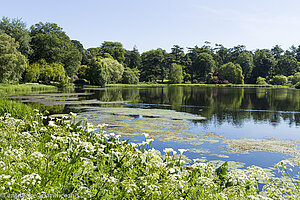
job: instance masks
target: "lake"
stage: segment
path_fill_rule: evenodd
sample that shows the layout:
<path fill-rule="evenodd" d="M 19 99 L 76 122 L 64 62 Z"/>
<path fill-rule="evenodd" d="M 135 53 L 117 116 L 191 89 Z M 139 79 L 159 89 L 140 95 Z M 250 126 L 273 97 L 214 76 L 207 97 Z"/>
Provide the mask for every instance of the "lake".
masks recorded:
<path fill-rule="evenodd" d="M 147 133 L 155 139 L 152 146 L 162 151 L 164 148 L 187 149 L 188 151 L 184 153 L 186 160 L 199 158 L 218 163 L 229 161 L 232 168 L 249 166 L 254 164 L 263 167 L 270 167 L 281 160 L 297 158 L 300 154 L 299 148 L 300 140 L 300 90 L 275 88 L 242 88 L 187 86 L 168 86 L 164 87 L 151 87 L 139 88 L 135 87 L 123 88 L 113 88 L 77 89 L 73 92 L 17 96 L 12 97 L 33 105 L 41 110 L 47 109 L 53 114 L 74 112 L 78 113 L 78 120 L 88 119 L 93 124 L 108 123 L 106 131 L 121 134 L 124 139 L 131 138 L 131 142 L 140 142 L 144 140 L 142 133 Z"/>

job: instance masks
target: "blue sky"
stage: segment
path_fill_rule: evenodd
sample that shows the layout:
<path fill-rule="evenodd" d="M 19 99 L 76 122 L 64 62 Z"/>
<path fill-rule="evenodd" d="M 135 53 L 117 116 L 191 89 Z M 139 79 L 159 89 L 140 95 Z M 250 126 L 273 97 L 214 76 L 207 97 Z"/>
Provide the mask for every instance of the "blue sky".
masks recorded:
<path fill-rule="evenodd" d="M 11 18 L 20 18 L 27 23 L 28 27 L 39 22 L 53 22 L 61 26 L 72 39 L 78 40 L 87 48 L 100 46 L 103 41 L 120 41 L 126 49 L 131 49 L 136 45 L 141 52 L 153 49 L 162 48 L 168 51 L 175 44 L 185 47 L 202 46 L 205 41 L 222 44 L 227 47 L 231 47 L 241 44 L 246 45 L 247 49 L 252 50 L 259 48 L 270 48 L 277 44 L 286 49 L 292 45 L 300 46 L 300 0 L 294 0 L 104 0 L 18 0 L 0 0 L 0 16 L 5 16 Z"/>

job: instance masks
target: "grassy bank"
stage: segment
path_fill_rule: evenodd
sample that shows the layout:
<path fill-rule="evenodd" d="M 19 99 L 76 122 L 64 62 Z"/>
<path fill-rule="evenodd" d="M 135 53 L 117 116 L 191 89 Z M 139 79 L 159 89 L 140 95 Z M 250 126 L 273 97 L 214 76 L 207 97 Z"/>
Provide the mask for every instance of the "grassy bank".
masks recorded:
<path fill-rule="evenodd" d="M 21 92 L 38 91 L 50 91 L 57 90 L 57 87 L 55 86 L 50 85 L 36 84 L 0 84 L 0 92 L 4 93 Z"/>
<path fill-rule="evenodd" d="M 268 88 L 290 88 L 287 86 L 273 85 L 265 84 L 267 85 L 249 84 L 154 84 L 148 83 L 150 84 L 144 83 L 141 83 L 137 84 L 108 84 L 104 87 L 159 87 L 178 86 L 190 86 L 209 87 L 234 87 L 253 88 L 258 88 L 256 87 L 263 88 L 261 87 Z M 84 88 L 100 88 L 100 86 L 86 85 L 85 84 Z"/>
<path fill-rule="evenodd" d="M 150 147 L 154 141 L 145 134 L 145 141 L 141 143 L 132 143 L 124 140 L 120 142 L 118 135 L 104 133 L 104 124 L 94 127 L 86 121 L 81 124 L 75 122 L 75 115 L 67 116 L 60 120 L 50 120 L 46 127 L 40 120 L 16 119 L 6 114 L 0 117 L 0 189 L 2 197 L 8 199 L 20 198 L 21 194 L 37 199 L 47 198 L 52 199 L 68 198 L 73 199 L 200 199 L 287 199 L 297 199 L 300 189 L 297 180 L 289 178 L 288 170 L 289 162 L 284 160 L 275 166 L 285 175 L 281 179 L 275 178 L 265 170 L 256 166 L 252 166 L 245 169 L 229 170 L 226 162 L 221 166 L 215 166 L 200 159 L 194 159 L 193 163 L 183 163 L 185 149 L 174 150 L 170 148 L 164 149 L 163 153 Z M 31 118 L 40 117 L 31 110 Z M 263 189 L 258 190 L 258 183 L 264 183 Z M 0 107 L 7 107 L 3 103 Z"/>

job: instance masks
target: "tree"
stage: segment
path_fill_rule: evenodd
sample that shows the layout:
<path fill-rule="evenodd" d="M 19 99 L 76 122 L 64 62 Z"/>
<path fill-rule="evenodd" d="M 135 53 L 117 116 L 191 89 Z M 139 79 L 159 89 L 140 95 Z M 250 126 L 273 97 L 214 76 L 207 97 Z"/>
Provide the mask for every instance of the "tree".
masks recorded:
<path fill-rule="evenodd" d="M 216 67 L 215 62 L 210 54 L 206 53 L 200 53 L 200 55 L 199 53 L 194 61 L 193 60 L 192 67 L 192 75 L 195 76 L 193 75 L 199 76 L 203 78 L 207 76 L 207 74 L 212 73 L 214 72 Z"/>
<path fill-rule="evenodd" d="M 45 84 L 49 84 L 53 82 L 59 83 L 59 84 L 63 85 L 67 83 L 68 79 L 65 71 L 63 66 L 61 64 L 55 63 L 48 63 L 43 59 L 30 65 L 26 70 L 24 78 L 25 82 L 36 82 Z"/>
<path fill-rule="evenodd" d="M 271 78 L 269 82 L 274 85 L 286 85 L 288 82 L 288 78 L 286 76 L 282 75 L 278 75 L 274 76 L 272 79 Z"/>
<path fill-rule="evenodd" d="M 297 70 L 298 64 L 296 58 L 295 58 L 290 55 L 283 55 L 279 57 L 277 64 L 276 64 L 274 69 L 273 72 L 276 75 L 281 75 L 288 76 L 294 74 Z"/>
<path fill-rule="evenodd" d="M 11 83 L 18 82 L 21 78 L 22 74 L 27 66 L 27 64 L 25 56 L 23 55 L 17 50 L 19 46 L 18 45 L 15 41 L 16 40 L 12 38 L 8 35 L 4 33 L 5 34 L 0 34 L 0 83 Z"/>
<path fill-rule="evenodd" d="M 182 83 L 183 79 L 183 75 L 182 66 L 174 63 L 172 63 L 170 68 L 169 79 L 170 83 L 173 83 L 178 84 Z"/>
<path fill-rule="evenodd" d="M 289 81 L 294 85 L 298 82 L 300 82 L 300 72 L 299 72 L 295 73 L 295 74 L 288 77 L 288 81 Z"/>
<path fill-rule="evenodd" d="M 30 62 L 33 63 L 38 61 L 44 59 L 49 63 L 60 63 L 64 66 L 65 72 L 66 70 L 68 76 L 72 78 L 74 74 L 75 74 L 79 67 L 81 62 L 82 56 L 78 49 L 74 45 L 68 36 L 63 32 L 61 27 L 56 24 L 52 23 L 45 23 L 39 22 L 41 23 L 36 24 L 30 28 L 31 30 L 32 41 L 31 42 L 34 52 L 30 58 Z"/>
<path fill-rule="evenodd" d="M 124 55 L 126 50 L 124 49 L 122 44 L 120 42 L 116 42 L 104 41 L 104 43 L 102 43 L 101 48 L 103 53 L 108 53 L 116 60 L 121 64 L 123 64 L 124 60 L 125 60 L 125 56 Z"/>
<path fill-rule="evenodd" d="M 243 72 L 243 76 L 244 76 L 246 80 L 248 80 L 250 79 L 253 68 L 254 68 L 253 55 L 251 52 L 245 51 L 241 53 L 240 53 L 237 58 L 236 63 L 238 63 L 242 68 Z"/>
<path fill-rule="evenodd" d="M 251 82 L 255 82 L 258 76 L 266 78 L 269 74 L 270 70 L 271 69 L 275 66 L 276 62 L 275 58 L 274 57 L 270 52 L 271 51 L 267 50 L 263 49 L 264 50 L 256 50 L 254 56 L 253 61 L 254 59 L 254 67 L 252 72 L 251 81 Z"/>
<path fill-rule="evenodd" d="M 125 57 L 124 65 L 127 67 L 132 68 L 130 69 L 135 68 L 140 68 L 141 64 L 141 57 L 137 49 L 135 48 L 131 51 L 126 51 L 124 55 Z"/>
<path fill-rule="evenodd" d="M 158 49 L 156 50 L 152 50 L 145 52 L 141 55 L 142 62 L 141 69 L 141 79 L 144 81 L 155 81 L 159 79 L 159 78 L 164 79 L 167 73 L 167 68 L 165 64 L 165 53 L 162 49 Z"/>
<path fill-rule="evenodd" d="M 103 59 L 99 58 L 93 58 L 89 66 L 90 70 L 90 80 L 92 84 L 103 86 L 106 84 L 112 83 L 116 83 L 121 81 L 124 70 L 124 68 L 122 64 L 115 60 L 107 58 Z"/>
<path fill-rule="evenodd" d="M 274 46 L 271 50 L 272 55 L 276 58 L 274 59 L 279 59 L 279 58 L 284 51 L 279 45 L 275 45 L 277 46 Z"/>
<path fill-rule="evenodd" d="M 123 74 L 122 79 L 122 83 L 127 84 L 137 84 L 138 82 L 138 78 L 135 74 L 130 68 L 126 67 Z"/>
<path fill-rule="evenodd" d="M 15 39 L 15 41 L 19 43 L 19 45 L 18 50 L 27 58 L 31 55 L 32 51 L 32 49 L 30 45 L 31 38 L 30 33 L 26 28 L 26 24 L 19 19 L 13 19 L 11 20 L 5 17 L 4 16 L 0 22 L 0 30 Z"/>
<path fill-rule="evenodd" d="M 228 63 L 223 65 L 222 65 L 218 71 L 219 78 L 226 80 L 227 80 L 231 83 L 238 84 L 244 84 L 244 76 L 242 74 L 242 69 L 240 65 L 238 64 L 234 64 L 231 62 Z"/>

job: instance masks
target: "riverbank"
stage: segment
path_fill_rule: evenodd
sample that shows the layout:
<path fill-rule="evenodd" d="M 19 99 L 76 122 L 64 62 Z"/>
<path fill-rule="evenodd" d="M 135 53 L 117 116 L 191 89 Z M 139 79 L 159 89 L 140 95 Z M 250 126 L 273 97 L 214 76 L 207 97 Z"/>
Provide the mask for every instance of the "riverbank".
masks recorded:
<path fill-rule="evenodd" d="M 273 85 L 268 84 L 264 85 L 252 84 L 164 84 L 140 83 L 138 84 L 108 84 L 104 86 L 107 87 L 159 87 L 178 86 L 189 86 L 208 87 L 226 87 L 253 88 L 289 88 L 289 86 Z M 84 88 L 101 88 L 101 86 L 88 85 L 84 85 Z"/>
<path fill-rule="evenodd" d="M 57 87 L 52 85 L 37 84 L 31 83 L 28 83 L 24 84 L 0 84 L 0 91 L 1 93 L 18 92 L 38 91 L 44 91 L 57 90 Z"/>
<path fill-rule="evenodd" d="M 196 159 L 191 163 L 185 163 L 184 155 L 185 149 L 178 149 L 166 148 L 162 153 L 150 147 L 155 141 L 145 134 L 145 141 L 141 143 L 131 143 L 127 140 L 119 141 L 119 135 L 105 134 L 105 123 L 94 127 L 85 120 L 82 124 L 74 122 L 76 115 L 72 113 L 59 120 L 50 119 L 47 125 L 42 124 L 42 120 L 31 120 L 37 117 L 45 118 L 36 111 L 32 118 L 22 119 L 16 119 L 9 114 L 1 115 L 0 120 L 0 146 L 2 154 L 0 162 L 0 171 L 1 193 L 2 197 L 16 197 L 20 194 L 33 197 L 37 199 L 51 195 L 76 199 L 88 198 L 93 199 L 103 198 L 108 199 L 161 199 L 162 196 L 166 199 L 249 199 L 288 198 L 295 199 L 299 194 L 299 186 L 285 175 L 279 179 L 274 177 L 265 169 L 255 166 L 244 169 L 229 170 L 227 162 L 217 166 L 202 159 Z M 286 174 L 286 170 L 290 163 L 286 161 L 282 161 L 276 166 L 282 173 Z M 264 184 L 264 187 L 259 189 L 258 183 Z"/>

